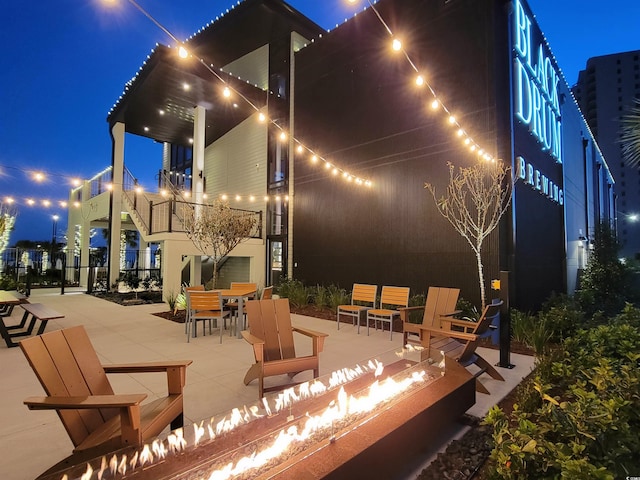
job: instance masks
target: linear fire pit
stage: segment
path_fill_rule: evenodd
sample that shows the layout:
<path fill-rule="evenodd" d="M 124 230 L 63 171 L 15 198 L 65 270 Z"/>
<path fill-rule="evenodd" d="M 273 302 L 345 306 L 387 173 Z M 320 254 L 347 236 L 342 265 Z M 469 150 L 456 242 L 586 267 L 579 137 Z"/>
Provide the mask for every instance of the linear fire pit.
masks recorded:
<path fill-rule="evenodd" d="M 347 478 L 371 475 L 375 478 L 391 477 L 395 471 L 428 442 L 415 440 L 434 437 L 442 427 L 458 418 L 475 403 L 475 378 L 453 360 L 439 367 L 421 360 L 421 351 L 398 349 L 352 369 L 345 369 L 270 397 L 255 405 L 236 409 L 221 419 L 214 418 L 169 435 L 140 450 L 126 449 L 96 460 L 46 477 L 47 480 L 133 479 L 138 480 L 178 479 L 182 480 L 219 479 L 266 479 Z"/>

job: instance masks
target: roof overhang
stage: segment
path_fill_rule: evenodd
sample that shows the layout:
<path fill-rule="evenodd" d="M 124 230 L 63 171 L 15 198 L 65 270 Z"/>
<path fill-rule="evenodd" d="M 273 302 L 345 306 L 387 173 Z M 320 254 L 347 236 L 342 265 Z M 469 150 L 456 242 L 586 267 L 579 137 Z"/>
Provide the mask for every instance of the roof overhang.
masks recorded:
<path fill-rule="evenodd" d="M 189 145 L 193 136 L 194 107 L 201 106 L 206 109 L 206 122 L 205 145 L 208 145 L 267 104 L 267 92 L 221 71 L 193 57 L 181 59 L 176 48 L 158 45 L 136 75 L 127 85 L 124 92 L 107 117 L 110 126 L 118 122 L 125 123 L 125 132 L 179 145 Z M 226 98 L 223 93 L 226 84 L 231 88 L 232 95 Z"/>

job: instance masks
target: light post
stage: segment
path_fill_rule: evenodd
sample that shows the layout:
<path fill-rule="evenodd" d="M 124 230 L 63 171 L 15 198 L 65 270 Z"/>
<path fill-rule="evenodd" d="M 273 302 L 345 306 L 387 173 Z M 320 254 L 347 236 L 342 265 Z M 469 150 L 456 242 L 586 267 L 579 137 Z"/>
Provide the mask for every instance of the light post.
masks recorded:
<path fill-rule="evenodd" d="M 56 214 L 52 216 L 53 221 L 52 232 L 52 247 L 54 250 L 56 245 L 57 227 L 57 222 L 60 216 Z"/>

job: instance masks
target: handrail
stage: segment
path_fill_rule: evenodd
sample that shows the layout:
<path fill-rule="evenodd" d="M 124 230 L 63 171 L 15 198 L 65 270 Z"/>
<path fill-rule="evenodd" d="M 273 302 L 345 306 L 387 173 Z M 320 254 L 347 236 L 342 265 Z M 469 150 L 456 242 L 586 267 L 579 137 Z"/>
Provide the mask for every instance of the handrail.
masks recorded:
<path fill-rule="evenodd" d="M 160 176 L 163 187 L 170 194 L 168 199 L 155 202 L 147 196 L 146 192 L 138 190 L 138 181 L 130 171 L 125 167 L 123 172 L 122 187 L 122 194 L 129 207 L 131 214 L 135 216 L 139 224 L 147 235 L 162 233 L 182 233 L 186 232 L 184 225 L 187 209 L 191 215 L 196 207 L 205 208 L 210 208 L 210 205 L 193 202 L 183 196 L 183 192 L 175 186 L 165 172 L 161 172 Z M 250 238 L 262 238 L 263 218 L 263 212 L 233 208 L 234 211 L 247 213 L 258 216 L 255 229 L 251 233 Z M 93 179 L 99 186 L 104 185 L 104 191 L 108 190 L 107 186 L 109 182 L 105 182 L 106 175 L 111 172 L 111 168 L 107 168 Z"/>

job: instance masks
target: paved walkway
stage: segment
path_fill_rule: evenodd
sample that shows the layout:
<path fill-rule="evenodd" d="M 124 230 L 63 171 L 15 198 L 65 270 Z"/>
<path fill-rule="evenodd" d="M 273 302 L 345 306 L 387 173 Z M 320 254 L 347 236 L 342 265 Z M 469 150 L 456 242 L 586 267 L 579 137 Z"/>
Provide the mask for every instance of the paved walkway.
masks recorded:
<path fill-rule="evenodd" d="M 189 359 L 194 360 L 187 372 L 187 385 L 185 391 L 185 424 L 223 414 L 234 407 L 253 404 L 258 400 L 256 382 L 245 387 L 242 380 L 253 359 L 252 349 L 244 340 L 225 335 L 221 345 L 215 331 L 212 336 L 200 336 L 187 343 L 183 325 L 157 317 L 154 313 L 168 310 L 166 304 L 123 306 L 72 290 L 63 295 L 57 290 L 32 290 L 31 303 L 40 302 L 64 314 L 65 318 L 48 322 L 47 331 L 83 324 L 103 363 L 113 363 Z M 0 383 L 3 391 L 0 402 L 0 480 L 30 480 L 71 453 L 72 445 L 55 412 L 30 411 L 21 403 L 25 397 L 44 394 L 42 388 L 19 348 L 5 348 L 4 341 L 0 347 Z M 355 327 L 345 323 L 337 331 L 335 322 L 293 314 L 293 323 L 329 334 L 320 361 L 321 375 L 358 363 L 401 346 L 402 334 L 397 334 L 390 342 L 388 332 L 371 330 L 371 335 L 357 334 Z M 513 388 L 532 368 L 534 358 L 512 354 L 511 360 L 517 367 L 511 370 L 500 369 L 507 382 L 498 382 L 484 375 L 481 379 L 492 395 L 477 394 L 477 403 L 468 413 L 481 417 Z M 147 393 L 150 398 L 165 394 L 166 382 L 164 375 L 145 374 L 136 376 L 122 375 L 109 376 L 117 393 Z M 434 448 L 444 448 L 451 439 L 464 431 L 463 427 L 453 426 L 450 431 L 438 433 Z M 420 471 L 427 458 L 420 458 L 402 474 L 402 478 L 415 478 L 412 469 Z M 497 362 L 498 351 L 483 349 L 483 356 L 493 363 Z M 302 354 L 310 346 L 302 336 L 295 348 Z M 17 307 L 7 324 L 19 320 L 22 310 Z M 300 374 L 295 380 L 306 380 L 305 374 Z"/>

